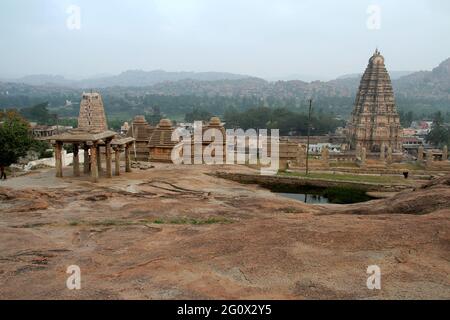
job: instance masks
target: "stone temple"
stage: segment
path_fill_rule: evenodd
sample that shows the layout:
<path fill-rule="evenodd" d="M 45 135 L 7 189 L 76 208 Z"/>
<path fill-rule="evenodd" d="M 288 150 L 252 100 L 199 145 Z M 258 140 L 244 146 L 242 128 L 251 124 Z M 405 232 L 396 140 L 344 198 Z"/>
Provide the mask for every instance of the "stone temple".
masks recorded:
<path fill-rule="evenodd" d="M 385 59 L 377 49 L 369 61 L 367 68 L 362 76 L 353 111 L 351 120 L 349 124 L 349 137 L 351 148 L 356 149 L 364 148 L 370 152 L 378 152 L 387 148 L 394 150 L 401 150 L 401 128 L 399 116 L 396 107 L 393 89 L 390 77 L 384 63 Z"/>

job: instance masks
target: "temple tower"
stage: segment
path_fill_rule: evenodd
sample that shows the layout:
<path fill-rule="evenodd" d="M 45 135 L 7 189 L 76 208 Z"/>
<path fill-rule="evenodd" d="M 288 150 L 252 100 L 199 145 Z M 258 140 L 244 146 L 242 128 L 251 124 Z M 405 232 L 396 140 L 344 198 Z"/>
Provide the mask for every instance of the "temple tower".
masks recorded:
<path fill-rule="evenodd" d="M 78 129 L 90 132 L 95 133 L 103 132 L 108 130 L 107 122 L 104 109 L 102 98 L 100 94 L 95 92 L 89 93 L 83 93 L 82 98 L 80 105 L 80 110 L 78 120 Z"/>
<path fill-rule="evenodd" d="M 380 152 L 382 144 L 395 150 L 401 150 L 401 128 L 399 116 L 396 108 L 394 94 L 390 77 L 386 69 L 383 57 L 377 49 L 370 59 L 367 68 L 362 76 L 353 111 L 351 121 L 349 125 L 349 138 L 352 148 L 363 147 L 372 152 Z"/>

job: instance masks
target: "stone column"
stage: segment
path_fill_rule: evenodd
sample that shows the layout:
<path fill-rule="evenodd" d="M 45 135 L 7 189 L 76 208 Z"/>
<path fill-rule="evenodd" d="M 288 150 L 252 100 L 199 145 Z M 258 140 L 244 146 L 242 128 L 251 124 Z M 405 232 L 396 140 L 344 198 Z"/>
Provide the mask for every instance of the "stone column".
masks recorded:
<path fill-rule="evenodd" d="M 96 144 L 93 144 L 90 148 L 91 158 L 90 156 L 91 164 L 91 176 L 92 182 L 98 182 L 98 176 L 99 178 L 98 172 L 97 157 L 97 153 L 98 149 Z"/>
<path fill-rule="evenodd" d="M 361 153 L 361 146 L 359 143 L 356 145 L 355 152 L 356 158 L 360 157 Z"/>
<path fill-rule="evenodd" d="M 76 143 L 74 143 L 73 146 L 73 174 L 75 177 L 79 177 L 80 176 L 80 172 L 79 155 L 79 145 Z"/>
<path fill-rule="evenodd" d="M 106 143 L 106 174 L 107 178 L 111 178 L 112 176 L 112 164 L 111 145 L 111 140 L 107 140 Z"/>
<path fill-rule="evenodd" d="M 297 167 L 302 167 L 304 164 L 305 156 L 305 152 L 302 145 L 301 147 L 300 144 L 297 148 L 297 152 L 296 157 Z"/>
<path fill-rule="evenodd" d="M 321 155 L 322 157 L 322 161 L 325 167 L 328 168 L 329 166 L 329 151 L 327 146 L 324 146 L 322 149 Z"/>
<path fill-rule="evenodd" d="M 424 148 L 423 146 L 419 146 L 418 150 L 418 154 L 417 159 L 419 161 L 423 161 Z"/>
<path fill-rule="evenodd" d="M 433 154 L 432 150 L 428 150 L 426 154 L 426 165 L 427 167 L 431 167 L 433 164 Z"/>
<path fill-rule="evenodd" d="M 448 159 L 448 148 L 446 144 L 443 148 L 442 153 L 442 161 L 447 161 Z"/>
<path fill-rule="evenodd" d="M 131 172 L 130 154 L 130 146 L 128 143 L 125 148 L 125 160 L 126 172 Z"/>
<path fill-rule="evenodd" d="M 361 149 L 361 167 L 364 168 L 366 167 L 366 153 L 367 155 L 366 148 L 364 147 L 362 148 Z"/>
<path fill-rule="evenodd" d="M 118 147 L 114 149 L 115 153 L 115 175 L 118 176 L 120 175 L 120 153 L 121 151 L 119 147 Z"/>
<path fill-rule="evenodd" d="M 63 177 L 62 166 L 62 155 L 63 143 L 59 141 L 58 140 L 55 144 L 55 150 L 54 148 L 55 156 L 55 161 L 56 173 L 56 177 Z"/>
<path fill-rule="evenodd" d="M 100 146 L 97 146 L 97 160 L 98 174 L 100 175 L 102 170 L 101 163 L 101 154 L 100 150 L 101 152 Z"/>
<path fill-rule="evenodd" d="M 387 164 L 390 164 L 388 165 L 392 164 L 393 160 L 392 155 L 392 147 L 390 146 L 388 147 L 387 158 Z"/>
<path fill-rule="evenodd" d="M 381 146 L 380 153 L 380 161 L 384 162 L 386 157 L 385 155 L 386 147 L 385 143 L 383 142 Z"/>
<path fill-rule="evenodd" d="M 86 175 L 87 174 L 90 172 L 90 162 L 89 147 L 86 145 L 85 144 L 83 148 L 84 150 L 84 154 L 83 171 Z"/>

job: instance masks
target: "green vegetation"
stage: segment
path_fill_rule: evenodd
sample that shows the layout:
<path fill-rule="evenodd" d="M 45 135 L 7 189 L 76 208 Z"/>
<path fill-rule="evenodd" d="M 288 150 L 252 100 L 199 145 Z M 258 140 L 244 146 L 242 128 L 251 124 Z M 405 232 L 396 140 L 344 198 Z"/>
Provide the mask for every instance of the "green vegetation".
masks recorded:
<path fill-rule="evenodd" d="M 44 102 L 31 107 L 25 108 L 20 109 L 20 114 L 29 121 L 31 121 L 36 122 L 40 124 L 51 125 L 55 125 L 57 121 L 57 115 L 54 113 L 50 113 L 48 109 L 48 102 Z"/>
<path fill-rule="evenodd" d="M 280 135 L 307 135 L 308 117 L 306 114 L 293 111 L 283 108 L 272 109 L 267 107 L 259 107 L 257 108 L 252 108 L 244 112 L 240 112 L 233 108 L 226 110 L 224 116 L 224 120 L 228 128 L 241 128 L 246 130 L 250 128 L 259 129 L 267 128 L 268 129 L 280 129 Z M 345 125 L 342 120 L 337 120 L 334 116 L 321 112 L 319 112 L 311 118 L 311 135 L 319 135 L 333 132 L 337 127 Z"/>
<path fill-rule="evenodd" d="M 33 142 L 29 132 L 29 125 L 16 111 L 9 111 L 5 112 L 0 112 L 0 154 L 0 166 L 8 166 L 16 162 L 21 157 L 25 156 L 27 152 L 30 148 Z"/>
<path fill-rule="evenodd" d="M 48 149 L 52 149 L 51 145 L 46 141 L 37 140 L 33 140 L 30 150 L 33 151 L 37 152 L 38 154 L 39 159 L 45 158 L 49 158 L 53 157 L 53 151 L 52 151 Z"/>
<path fill-rule="evenodd" d="M 399 176 L 383 175 L 379 176 L 373 175 L 346 174 L 318 173 L 313 172 L 308 174 L 296 172 L 283 172 L 278 175 L 285 176 L 292 176 L 299 177 L 307 179 L 319 179 L 335 181 L 341 181 L 375 183 L 381 184 L 404 183 L 409 182 L 403 176 L 397 175 Z"/>
<path fill-rule="evenodd" d="M 444 119 L 441 112 L 437 112 L 434 117 L 433 127 L 432 128 L 426 139 L 428 143 L 429 142 L 438 147 L 442 147 L 445 145 L 449 146 L 450 144 L 450 129 L 449 127 L 444 125 Z"/>
<path fill-rule="evenodd" d="M 213 217 L 205 219 L 199 219 L 182 217 L 180 218 L 176 218 L 168 220 L 167 221 L 158 219 L 154 221 L 164 221 L 161 223 L 172 224 L 182 224 L 201 225 L 214 224 L 221 223 L 219 224 L 227 223 L 231 223 L 232 221 L 228 219 L 224 218 L 213 218 Z"/>
<path fill-rule="evenodd" d="M 109 219 L 97 221 L 73 221 L 69 222 L 69 226 L 78 226 L 82 225 L 95 226 L 102 226 L 106 227 L 111 226 L 129 226 L 136 225 L 159 224 L 178 224 L 201 225 L 216 224 L 220 224 L 233 223 L 229 219 L 217 217 L 213 217 L 202 219 L 191 218 L 185 217 L 176 217 L 178 218 L 165 219 L 159 218 L 155 219 L 141 220 L 130 220 L 120 219 L 122 220 Z"/>
<path fill-rule="evenodd" d="M 209 112 L 203 109 L 199 108 L 193 108 L 193 110 L 185 115 L 185 121 L 190 122 L 199 121 L 203 120 L 204 121 L 209 121 L 210 119 L 213 115 Z"/>

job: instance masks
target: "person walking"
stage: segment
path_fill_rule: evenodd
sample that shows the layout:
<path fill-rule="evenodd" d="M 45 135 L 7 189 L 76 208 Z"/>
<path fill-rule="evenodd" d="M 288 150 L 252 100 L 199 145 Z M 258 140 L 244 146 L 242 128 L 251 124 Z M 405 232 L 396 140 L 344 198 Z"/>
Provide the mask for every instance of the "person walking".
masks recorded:
<path fill-rule="evenodd" d="M 4 166 L 2 165 L 0 165 L 0 180 L 4 179 L 5 180 L 7 179 Z"/>

